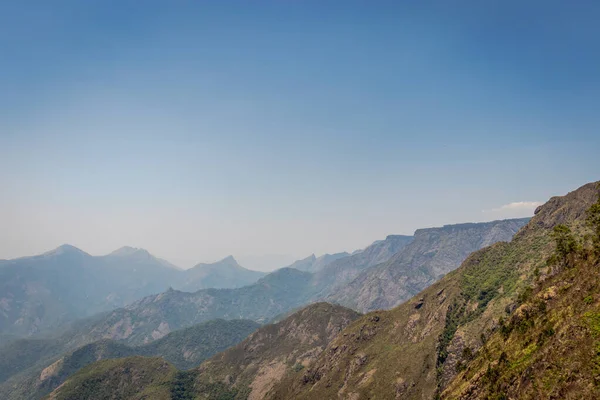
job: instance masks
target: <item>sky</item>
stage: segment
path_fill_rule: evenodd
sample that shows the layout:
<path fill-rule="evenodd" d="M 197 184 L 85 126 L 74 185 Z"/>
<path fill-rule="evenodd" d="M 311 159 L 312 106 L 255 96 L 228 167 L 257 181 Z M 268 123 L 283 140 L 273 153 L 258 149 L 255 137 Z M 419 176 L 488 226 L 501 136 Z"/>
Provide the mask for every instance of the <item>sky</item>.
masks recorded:
<path fill-rule="evenodd" d="M 233 255 L 244 265 L 266 271 L 296 258 L 359 249 L 389 234 L 411 234 L 418 228 L 527 216 L 542 202 L 600 178 L 600 3 L 595 1 L 360 1 L 26 1 L 0 2 L 0 260 L 39 253 L 67 242 L 97 256 L 127 245 L 141 248 L 184 267 Z"/>

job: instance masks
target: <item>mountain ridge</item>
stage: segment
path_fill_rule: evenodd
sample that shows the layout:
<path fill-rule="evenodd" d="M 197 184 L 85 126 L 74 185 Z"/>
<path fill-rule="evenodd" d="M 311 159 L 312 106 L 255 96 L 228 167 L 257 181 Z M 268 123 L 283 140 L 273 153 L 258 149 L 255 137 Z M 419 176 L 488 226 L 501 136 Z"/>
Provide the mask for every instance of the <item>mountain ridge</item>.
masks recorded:
<path fill-rule="evenodd" d="M 419 229 L 415 231 L 414 240 L 387 261 L 363 271 L 345 286 L 331 293 L 326 299 L 363 312 L 372 311 L 376 309 L 390 309 L 413 296 L 459 266 L 470 253 L 497 242 L 510 240 L 516 232 L 530 220 L 529 218 L 490 221 L 482 223 L 467 223 L 446 225 L 439 227 Z"/>

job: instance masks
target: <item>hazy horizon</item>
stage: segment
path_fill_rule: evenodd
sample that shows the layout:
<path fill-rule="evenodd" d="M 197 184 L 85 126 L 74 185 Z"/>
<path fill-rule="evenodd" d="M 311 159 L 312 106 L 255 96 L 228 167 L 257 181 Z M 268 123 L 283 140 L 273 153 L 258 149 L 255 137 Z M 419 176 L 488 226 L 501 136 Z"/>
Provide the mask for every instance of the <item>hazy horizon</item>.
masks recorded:
<path fill-rule="evenodd" d="M 203 263 L 208 264 L 217 262 L 229 257 L 233 257 L 242 266 L 249 269 L 266 272 L 291 265 L 294 262 L 312 256 L 319 257 L 327 254 L 346 253 L 351 254 L 356 251 L 362 250 L 377 241 L 383 240 L 390 235 L 399 235 L 398 233 L 391 233 L 380 238 L 376 238 L 361 247 L 327 253 L 310 253 L 302 255 L 280 254 L 242 255 L 228 254 L 222 257 L 215 259 L 205 259 L 196 260 L 177 258 L 171 258 L 167 259 L 155 253 L 147 248 L 124 245 L 104 253 L 94 253 L 71 243 L 63 243 L 50 249 L 40 250 L 32 254 L 23 254 L 15 257 L 5 258 L 10 259 L 39 255 L 43 254 L 64 246 L 72 246 L 93 256 L 104 256 L 125 248 L 131 248 L 137 250 L 147 250 L 152 256 L 165 260 L 179 268 L 184 269 L 188 269 Z M 503 208 L 515 208 L 520 212 L 527 208 L 520 204 L 513 204 Z M 511 218 L 529 218 L 531 215 Z M 422 228 L 430 228 L 443 227 L 441 225 Z M 412 236 L 414 232 L 409 234 L 403 233 L 402 235 Z M 536 206 L 540 204 L 527 204 L 527 206 Z M 478 221 L 479 222 L 491 222 L 496 220 Z M 472 221 L 465 221 L 457 224 L 474 222 Z"/>
<path fill-rule="evenodd" d="M 68 243 L 97 256 L 126 245 L 141 248 L 183 267 L 233 256 L 248 268 L 327 253 L 352 252 L 390 234 L 412 234 L 417 228 L 530 216 L 537 205 L 598 178 L 600 138 L 598 105 L 600 58 L 596 4 L 578 8 L 558 2 L 507 2 L 456 7 L 444 4 L 282 2 L 180 3 L 122 1 L 117 4 L 61 1 L 31 5 L 13 1 L 0 5 L 0 50 L 4 56 L 0 68 L 0 260 L 37 254 Z"/>

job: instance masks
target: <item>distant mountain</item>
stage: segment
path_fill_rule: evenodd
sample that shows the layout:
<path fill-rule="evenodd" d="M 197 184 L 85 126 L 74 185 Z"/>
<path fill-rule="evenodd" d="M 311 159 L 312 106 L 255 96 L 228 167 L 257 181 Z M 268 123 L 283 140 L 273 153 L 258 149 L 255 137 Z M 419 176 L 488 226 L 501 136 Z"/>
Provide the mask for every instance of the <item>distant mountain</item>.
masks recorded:
<path fill-rule="evenodd" d="M 528 222 L 530 218 L 523 218 L 482 223 L 470 223 L 444 226 L 440 228 L 419 229 L 415 232 L 414 240 L 387 261 L 360 273 L 352 282 L 329 295 L 326 299 L 363 312 L 392 308 L 413 296 L 459 266 L 470 253 L 497 242 L 510 241 L 515 233 Z"/>
<path fill-rule="evenodd" d="M 197 366 L 207 358 L 240 342 L 261 326 L 257 323 L 247 320 L 213 320 L 195 326 L 171 333 L 160 339 L 145 345 L 133 347 L 111 340 L 103 340 L 91 343 L 66 354 L 59 358 L 47 358 L 4 384 L 0 384 L 0 395 L 5 400 L 20 399 L 39 399 L 50 392 L 63 383 L 66 378 L 86 366 L 100 360 L 133 356 L 160 357 L 170 362 L 180 369 L 188 369 Z M 14 363 L 9 354 L 0 351 L 0 356 L 4 356 L 4 361 L 0 361 L 0 366 L 7 369 L 7 363 Z"/>
<path fill-rule="evenodd" d="M 328 294 L 330 289 L 345 284 L 366 268 L 388 258 L 413 240 L 411 236 L 390 235 L 386 239 L 369 246 L 362 252 L 355 255 L 336 259 L 314 274 L 291 268 L 283 268 L 266 275 L 254 284 L 239 288 L 229 289 L 203 289 L 193 293 L 170 290 L 160 294 L 147 297 L 125 307 L 113 311 L 98 321 L 85 335 L 95 339 L 107 338 L 126 341 L 130 344 L 141 344 L 161 337 L 172 331 L 205 321 L 218 318 L 231 319 L 243 318 L 265 323 L 278 316 L 313 301 L 317 301 Z"/>
<path fill-rule="evenodd" d="M 255 282 L 265 273 L 243 269 L 231 256 L 214 264 L 201 264 L 189 270 L 183 271 L 164 260 L 155 257 L 143 249 L 124 247 L 108 255 L 95 257 L 69 245 L 64 245 L 38 256 L 20 258 L 0 263 L 0 332 L 2 341 L 5 335 L 27 336 L 59 327 L 66 322 L 123 306 L 148 295 L 162 292 L 171 287 L 192 291 L 208 287 L 239 287 Z"/>
<path fill-rule="evenodd" d="M 30 335 L 46 328 L 56 327 L 68 320 L 97 312 L 110 307 L 111 299 L 106 298 L 113 292 L 113 287 L 107 287 L 113 275 L 110 269 L 105 272 L 101 261 L 80 250 L 68 245 L 64 245 L 54 250 L 38 256 L 20 258 L 3 263 L 0 267 L 0 332 L 22 336 Z"/>
<path fill-rule="evenodd" d="M 315 272 L 320 270 L 332 262 L 336 260 L 350 256 L 350 254 L 346 252 L 330 254 L 325 254 L 317 258 L 314 254 L 304 259 L 295 262 L 288 267 L 293 268 L 303 271 L 308 272 Z"/>
<path fill-rule="evenodd" d="M 206 288 L 233 288 L 245 286 L 256 282 L 260 278 L 267 274 L 265 273 L 246 269 L 240 266 L 231 255 L 226 258 L 213 264 L 206 264 L 202 263 L 182 272 L 172 285 L 174 289 L 191 292 Z"/>
<path fill-rule="evenodd" d="M 289 371 L 301 370 L 312 363 L 322 351 L 346 326 L 360 316 L 354 311 L 325 303 L 317 303 L 300 310 L 279 323 L 262 327 L 241 343 L 210 359 L 197 368 L 188 372 L 177 372 L 169 365 L 161 364 L 157 359 L 136 357 L 122 359 L 111 362 L 102 361 L 91 365 L 67 379 L 64 385 L 55 390 L 50 397 L 56 399 L 102 399 L 104 393 L 141 399 L 146 393 L 157 393 L 153 399 L 188 398 L 229 399 L 239 398 L 260 399 Z M 140 375 L 140 379 L 131 379 L 128 374 Z"/>
<path fill-rule="evenodd" d="M 323 268 L 317 271 L 313 279 L 313 283 L 318 293 L 318 298 L 324 298 L 333 290 L 346 284 L 352 280 L 361 272 L 373 266 L 386 261 L 413 241 L 413 236 L 397 235 L 388 235 L 385 240 L 380 240 L 375 242 L 360 252 L 347 257 L 337 259 L 328 264 Z"/>
<path fill-rule="evenodd" d="M 312 266 L 316 260 L 316 256 L 313 254 L 308 257 L 304 259 L 298 260 L 293 263 L 286 268 L 293 268 L 301 271 L 308 272 L 312 269 Z"/>
<path fill-rule="evenodd" d="M 172 289 L 157 295 L 150 296 L 107 314 L 94 324 L 86 334 L 95 338 L 108 338 L 125 341 L 130 344 L 142 344 L 159 338 L 172 331 L 205 321 L 218 318 L 229 319 L 249 319 L 263 323 L 284 312 L 308 302 L 312 293 L 311 288 L 312 274 L 289 268 L 283 268 L 265 276 L 255 284 L 235 289 L 203 289 L 193 293 L 177 291 Z"/>
<path fill-rule="evenodd" d="M 132 345 L 143 344 L 159 338 L 173 331 L 216 318 L 231 319 L 249 319 L 263 323 L 310 302 L 326 298 L 332 293 L 336 293 L 360 274 L 371 267 L 389 259 L 413 241 L 413 236 L 390 235 L 384 240 L 376 242 L 360 253 L 335 260 L 314 274 L 304 272 L 291 268 L 283 268 L 267 275 L 254 284 L 234 289 L 203 289 L 193 293 L 170 290 L 157 295 L 150 296 L 100 317 L 93 324 L 89 324 L 76 335 L 86 337 L 88 341 L 103 339 L 123 340 Z M 470 230 L 465 235 L 473 234 L 477 243 L 481 242 L 481 232 Z M 427 253 L 427 247 L 419 246 L 419 252 Z M 453 243 L 450 236 L 444 243 Z M 491 223 L 489 230 L 495 229 Z M 385 298 L 386 294 L 382 293 L 380 297 Z"/>
<path fill-rule="evenodd" d="M 176 270 L 182 270 L 181 268 L 162 259 L 152 256 L 147 250 L 143 249 L 124 246 L 110 253 L 107 257 L 122 257 L 126 259 L 133 260 L 137 259 L 137 260 L 141 261 L 153 259 L 159 262 L 163 265 L 169 268 Z"/>

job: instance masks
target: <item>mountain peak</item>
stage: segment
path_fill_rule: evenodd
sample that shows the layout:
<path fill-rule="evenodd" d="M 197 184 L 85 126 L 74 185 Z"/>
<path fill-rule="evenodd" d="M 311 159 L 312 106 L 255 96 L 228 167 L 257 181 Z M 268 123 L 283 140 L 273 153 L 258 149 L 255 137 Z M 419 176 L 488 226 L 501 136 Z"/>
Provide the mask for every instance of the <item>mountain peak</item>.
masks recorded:
<path fill-rule="evenodd" d="M 229 255 L 217 263 L 225 263 L 231 265 L 240 266 L 236 259 L 231 255 Z"/>
<path fill-rule="evenodd" d="M 67 244 L 63 244 L 55 249 L 51 250 L 42 254 L 45 256 L 49 256 L 67 254 L 75 254 L 88 255 L 87 253 L 80 249 L 74 246 Z"/>

